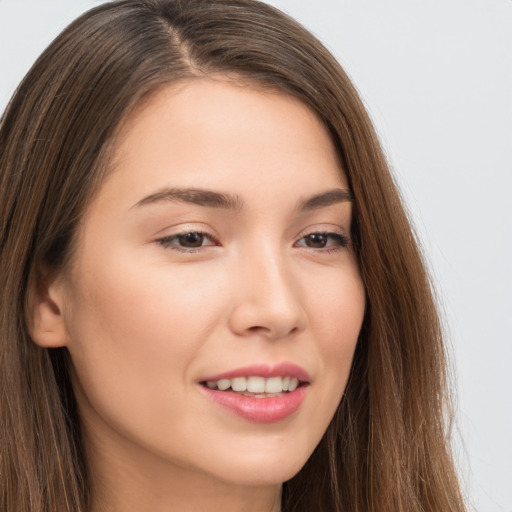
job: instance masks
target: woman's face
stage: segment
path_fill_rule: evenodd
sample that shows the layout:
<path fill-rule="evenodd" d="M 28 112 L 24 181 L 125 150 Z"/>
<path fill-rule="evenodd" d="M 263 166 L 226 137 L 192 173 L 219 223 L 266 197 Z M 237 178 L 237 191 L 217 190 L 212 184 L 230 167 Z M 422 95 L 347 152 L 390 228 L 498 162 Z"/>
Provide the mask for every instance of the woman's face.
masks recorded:
<path fill-rule="evenodd" d="M 343 395 L 363 317 L 365 295 L 350 237 L 352 207 L 346 180 L 326 128 L 306 106 L 288 96 L 229 83 L 204 79 L 167 87 L 138 107 L 122 127 L 111 172 L 84 215 L 73 261 L 54 285 L 62 299 L 60 305 L 65 331 L 65 339 L 74 367 L 74 381 L 90 463 L 131 468 L 149 475 L 156 466 L 238 484 L 266 484 L 286 481 L 300 469 L 322 437 Z"/>

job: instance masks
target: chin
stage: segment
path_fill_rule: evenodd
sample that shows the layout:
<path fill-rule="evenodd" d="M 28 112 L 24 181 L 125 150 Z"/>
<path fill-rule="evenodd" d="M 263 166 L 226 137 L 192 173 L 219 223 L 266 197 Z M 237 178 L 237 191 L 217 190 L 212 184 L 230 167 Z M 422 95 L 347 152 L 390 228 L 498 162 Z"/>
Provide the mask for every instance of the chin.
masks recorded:
<path fill-rule="evenodd" d="M 310 453 L 306 453 L 300 450 L 298 446 L 290 453 L 279 453 L 279 449 L 272 453 L 265 454 L 246 451 L 239 454 L 234 461 L 232 456 L 227 459 L 224 468 L 217 467 L 222 471 L 223 479 L 239 485 L 250 486 L 260 486 L 281 484 L 286 481 L 294 477 L 302 468 L 308 460 Z"/>
<path fill-rule="evenodd" d="M 223 479 L 227 482 L 235 485 L 252 487 L 269 486 L 279 485 L 293 478 L 302 468 L 304 464 L 296 465 L 285 464 L 272 467 L 243 469 L 237 472 L 230 468 L 229 474 L 226 474 Z"/>

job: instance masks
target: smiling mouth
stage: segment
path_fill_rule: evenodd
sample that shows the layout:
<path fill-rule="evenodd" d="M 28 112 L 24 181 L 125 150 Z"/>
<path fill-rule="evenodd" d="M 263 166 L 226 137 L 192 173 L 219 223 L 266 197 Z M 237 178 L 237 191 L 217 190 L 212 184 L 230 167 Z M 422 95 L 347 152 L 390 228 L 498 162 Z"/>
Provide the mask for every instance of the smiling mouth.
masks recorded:
<path fill-rule="evenodd" d="M 219 391 L 234 392 L 241 395 L 256 398 L 267 398 L 283 396 L 294 391 L 299 387 L 306 385 L 306 383 L 300 381 L 296 377 L 286 376 L 279 376 L 266 378 L 259 376 L 248 376 L 246 377 L 238 377 L 230 379 L 223 379 L 201 382 L 202 385 L 212 390 Z"/>
<path fill-rule="evenodd" d="M 280 369 L 263 366 L 247 369 L 247 373 L 242 373 L 240 369 L 221 375 L 204 379 L 199 382 L 206 396 L 225 409 L 246 420 L 257 423 L 273 423 L 282 421 L 292 416 L 300 407 L 306 396 L 310 384 L 308 374 L 298 367 L 291 365 L 281 365 Z"/>

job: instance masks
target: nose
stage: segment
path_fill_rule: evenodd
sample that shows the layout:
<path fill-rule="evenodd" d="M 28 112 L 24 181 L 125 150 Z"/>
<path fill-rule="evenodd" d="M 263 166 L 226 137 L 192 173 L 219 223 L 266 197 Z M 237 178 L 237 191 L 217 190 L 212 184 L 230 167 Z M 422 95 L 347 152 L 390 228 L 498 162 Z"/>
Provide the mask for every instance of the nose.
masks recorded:
<path fill-rule="evenodd" d="M 234 305 L 230 315 L 229 322 L 231 330 L 238 335 L 243 336 L 258 335 L 270 340 L 284 339 L 305 329 L 307 322 L 307 315 L 302 303 L 299 282 L 283 256 L 273 251 L 267 251 L 254 257 L 244 258 L 239 267 L 239 272 L 234 277 L 235 281 Z"/>

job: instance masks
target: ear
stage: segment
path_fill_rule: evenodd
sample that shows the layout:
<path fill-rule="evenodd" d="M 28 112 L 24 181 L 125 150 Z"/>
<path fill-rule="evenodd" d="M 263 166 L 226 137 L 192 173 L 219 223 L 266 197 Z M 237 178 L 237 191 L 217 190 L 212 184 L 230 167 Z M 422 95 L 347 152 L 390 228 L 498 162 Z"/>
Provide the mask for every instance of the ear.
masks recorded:
<path fill-rule="evenodd" d="M 63 315 L 64 295 L 64 280 L 58 276 L 53 279 L 41 278 L 32 278 L 27 297 L 27 321 L 30 335 L 33 341 L 38 345 L 45 348 L 53 348 L 66 346 L 68 342 L 68 335 Z"/>

